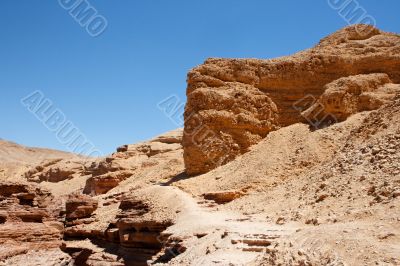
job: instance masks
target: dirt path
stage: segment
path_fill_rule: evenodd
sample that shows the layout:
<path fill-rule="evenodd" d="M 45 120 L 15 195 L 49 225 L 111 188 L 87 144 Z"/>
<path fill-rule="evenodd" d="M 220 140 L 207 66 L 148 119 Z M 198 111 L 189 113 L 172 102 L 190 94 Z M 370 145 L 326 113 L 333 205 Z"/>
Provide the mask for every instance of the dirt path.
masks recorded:
<path fill-rule="evenodd" d="M 233 212 L 222 211 L 210 206 L 212 206 L 211 202 L 201 200 L 197 200 L 190 195 L 175 187 L 167 186 L 160 186 L 158 189 L 160 193 L 173 195 L 176 201 L 184 203 L 182 210 L 175 224 L 167 229 L 163 234 L 168 235 L 172 238 L 182 241 L 187 250 L 178 257 L 172 262 L 177 264 L 182 264 L 191 261 L 191 265 L 245 265 L 255 260 L 281 237 L 293 233 L 295 229 L 288 226 L 284 227 L 266 223 L 248 216 Z M 193 260 L 196 256 L 198 259 Z"/>

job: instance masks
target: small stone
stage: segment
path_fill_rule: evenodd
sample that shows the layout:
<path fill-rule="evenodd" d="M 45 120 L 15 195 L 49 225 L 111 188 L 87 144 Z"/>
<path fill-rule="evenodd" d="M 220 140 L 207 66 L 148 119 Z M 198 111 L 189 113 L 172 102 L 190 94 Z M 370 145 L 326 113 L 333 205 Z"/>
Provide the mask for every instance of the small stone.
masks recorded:
<path fill-rule="evenodd" d="M 396 235 L 393 233 L 384 233 L 380 235 L 377 237 L 381 240 L 384 240 L 390 238 L 388 237 L 392 237 Z"/>
<path fill-rule="evenodd" d="M 372 154 L 374 155 L 378 154 L 381 150 L 379 148 L 375 147 L 373 148 L 372 149 Z"/>
<path fill-rule="evenodd" d="M 281 225 L 285 224 L 285 218 L 283 217 L 279 217 L 276 222 L 276 224 Z"/>
<path fill-rule="evenodd" d="M 393 195 L 393 198 L 396 198 L 400 196 L 400 190 L 395 190 L 397 191 L 394 191 L 392 195 Z"/>
<path fill-rule="evenodd" d="M 305 223 L 309 225 L 309 224 L 316 225 L 314 226 L 319 225 L 319 223 L 318 219 L 314 218 L 308 220 L 307 219 Z"/>
<path fill-rule="evenodd" d="M 326 198 L 330 196 L 327 194 L 323 194 L 319 196 L 316 201 L 317 203 L 322 201 L 326 199 Z"/>

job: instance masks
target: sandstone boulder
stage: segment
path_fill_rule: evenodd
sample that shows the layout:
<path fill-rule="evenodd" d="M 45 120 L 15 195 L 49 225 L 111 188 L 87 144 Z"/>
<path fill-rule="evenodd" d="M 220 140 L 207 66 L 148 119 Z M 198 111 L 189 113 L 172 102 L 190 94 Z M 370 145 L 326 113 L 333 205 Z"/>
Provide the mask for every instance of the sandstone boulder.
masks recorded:
<path fill-rule="evenodd" d="M 236 190 L 229 190 L 231 191 L 226 191 L 208 192 L 203 194 L 203 196 L 206 200 L 210 200 L 214 201 L 219 204 L 224 204 L 230 202 L 243 196 L 245 192 Z"/>
<path fill-rule="evenodd" d="M 183 130 L 182 128 L 178 128 L 180 129 L 173 130 L 158 136 L 151 140 L 153 142 L 158 142 L 170 144 L 176 143 L 177 144 L 181 144 L 182 142 L 182 134 Z"/>
<path fill-rule="evenodd" d="M 111 172 L 103 175 L 90 177 L 87 181 L 83 192 L 86 194 L 97 195 L 104 194 L 115 187 L 118 186 L 119 183 L 128 178 L 132 175 L 131 171 L 124 170 L 126 171 L 121 171 Z"/>

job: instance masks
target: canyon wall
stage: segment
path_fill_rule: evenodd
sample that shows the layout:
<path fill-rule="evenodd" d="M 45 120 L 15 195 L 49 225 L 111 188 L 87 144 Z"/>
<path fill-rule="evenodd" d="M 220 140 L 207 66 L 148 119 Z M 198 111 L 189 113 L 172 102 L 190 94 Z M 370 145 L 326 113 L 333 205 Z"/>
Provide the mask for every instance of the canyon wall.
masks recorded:
<path fill-rule="evenodd" d="M 188 174 L 193 175 L 205 173 L 234 159 L 239 155 L 248 151 L 250 146 L 257 143 L 273 130 L 300 122 L 311 122 L 301 113 L 316 103 L 326 89 L 326 85 L 342 78 L 362 74 L 385 73 L 393 83 L 400 83 L 400 36 L 371 28 L 368 35 L 357 33 L 357 26 L 349 26 L 323 39 L 313 48 L 288 56 L 270 60 L 258 59 L 209 59 L 203 64 L 195 68 L 188 73 L 187 102 L 185 113 L 185 127 L 183 139 L 185 165 Z M 316 127 L 322 126 L 324 121 L 312 124 Z"/>

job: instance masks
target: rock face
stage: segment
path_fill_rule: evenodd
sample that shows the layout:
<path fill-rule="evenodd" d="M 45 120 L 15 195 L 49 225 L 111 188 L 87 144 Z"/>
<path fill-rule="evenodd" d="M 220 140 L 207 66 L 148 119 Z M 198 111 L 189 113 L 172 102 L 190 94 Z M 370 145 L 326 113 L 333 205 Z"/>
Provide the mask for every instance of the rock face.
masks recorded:
<path fill-rule="evenodd" d="M 86 185 L 84 191 L 87 194 L 95 195 L 99 195 L 104 194 L 110 190 L 118 186 L 118 184 L 132 175 L 132 172 L 128 170 L 121 170 L 123 171 L 119 171 L 107 173 L 103 175 L 95 176 L 91 177 L 87 180 Z"/>
<path fill-rule="evenodd" d="M 45 160 L 34 168 L 28 171 L 23 176 L 28 180 L 32 182 L 42 182 L 44 181 L 56 183 L 67 179 L 71 179 L 76 176 L 82 175 L 84 169 L 83 164 L 80 160 L 53 159 L 51 160 Z"/>
<path fill-rule="evenodd" d="M 110 223 L 102 229 L 91 230 L 91 224 L 97 220 L 96 215 L 92 215 L 93 211 L 97 206 L 97 201 L 95 201 L 89 196 L 76 196 L 67 201 L 66 214 L 67 219 L 65 235 L 69 240 L 63 248 L 63 250 L 71 255 L 75 261 L 82 259 L 81 263 L 85 265 L 98 265 L 99 263 L 115 265 L 148 265 L 147 262 L 155 256 L 163 247 L 163 243 L 160 239 L 161 233 L 172 224 L 172 220 L 166 218 L 162 215 L 157 215 L 158 209 L 155 210 L 153 204 L 142 197 L 128 194 L 127 196 L 121 199 L 118 210 Z M 99 249 L 92 245 L 74 244 L 74 239 L 81 239 L 88 238 L 92 242 L 102 246 L 106 247 L 106 250 Z M 110 253 L 116 257 L 110 256 Z"/>
<path fill-rule="evenodd" d="M 156 219 L 142 219 L 141 217 L 149 212 L 150 207 L 141 201 L 136 200 L 133 198 L 127 198 L 122 201 L 120 206 L 121 212 L 118 216 L 117 226 L 119 234 L 119 241 L 122 246 L 142 250 L 146 250 L 154 255 L 161 249 L 162 245 L 158 238 L 161 232 L 163 231 L 172 224 L 170 221 L 159 221 Z"/>
<path fill-rule="evenodd" d="M 123 181 L 133 176 L 134 174 L 147 169 L 165 164 L 169 164 L 182 150 L 182 129 L 178 129 L 145 142 L 139 144 L 125 145 L 118 148 L 116 153 L 104 159 L 92 163 L 91 167 L 88 167 L 87 172 L 90 176 L 87 181 L 84 190 L 84 194 L 97 195 L 104 194 L 116 187 Z"/>
<path fill-rule="evenodd" d="M 250 146 L 257 143 L 271 131 L 299 122 L 308 121 L 300 114 L 315 104 L 318 98 L 328 89 L 327 95 L 333 86 L 340 86 L 346 91 L 340 83 L 347 82 L 350 87 L 351 77 L 344 81 L 339 79 L 362 74 L 384 73 L 388 76 L 371 76 L 358 86 L 363 87 L 365 83 L 370 83 L 372 87 L 363 89 L 356 107 L 345 106 L 346 111 L 336 112 L 340 121 L 355 111 L 375 109 L 384 101 L 378 100 L 365 104 L 365 100 L 377 99 L 376 95 L 371 98 L 367 92 L 375 90 L 378 86 L 388 82 L 400 83 L 400 37 L 394 34 L 386 33 L 374 28 L 368 30 L 368 36 L 357 33 L 356 26 L 349 26 L 321 40 L 319 44 L 313 48 L 294 55 L 271 60 L 243 59 L 209 59 L 202 65 L 195 68 L 188 74 L 187 101 L 185 112 L 185 127 L 183 139 L 185 165 L 188 174 L 193 175 L 204 173 L 230 161 L 248 150 Z M 324 95 L 322 101 L 333 96 Z M 386 98 L 383 94 L 379 99 Z"/>
<path fill-rule="evenodd" d="M 310 121 L 320 121 L 329 116 L 338 121 L 343 121 L 349 117 L 349 116 L 362 111 L 368 111 L 377 109 L 384 104 L 389 102 L 394 99 L 396 92 L 400 91 L 400 86 L 393 84 L 387 74 L 369 74 L 365 75 L 358 75 L 342 78 L 328 84 L 324 87 L 325 91 L 320 97 L 317 102 L 301 114 Z"/>
<path fill-rule="evenodd" d="M 98 202 L 94 199 L 93 200 L 90 196 L 84 195 L 74 195 L 74 194 L 69 196 L 68 200 L 66 202 L 66 219 L 69 220 L 85 218 L 87 218 L 96 210 L 98 206 Z"/>
<path fill-rule="evenodd" d="M 60 218 L 60 214 L 54 206 L 52 206 L 53 198 L 51 194 L 37 187 L 31 185 L 16 183 L 6 183 L 0 182 L 0 261 L 4 260 L 10 257 L 25 253 L 32 250 L 58 250 L 62 243 L 63 225 Z"/>
<path fill-rule="evenodd" d="M 219 204 L 222 204 L 230 202 L 243 196 L 245 194 L 241 191 L 240 191 L 230 190 L 232 191 L 228 191 L 208 192 L 203 194 L 205 195 L 203 195 L 206 200 L 210 200 L 214 201 Z"/>
<path fill-rule="evenodd" d="M 75 263 L 85 265 L 147 265 L 147 261 L 153 258 L 163 247 L 163 243 L 158 238 L 162 232 L 171 224 L 171 212 L 167 215 L 161 214 L 160 210 L 165 213 L 164 206 L 155 208 L 152 200 L 148 200 L 147 195 L 138 197 L 140 190 L 154 183 L 167 183 L 184 171 L 182 142 L 182 129 L 178 129 L 144 142 L 132 145 L 125 145 L 118 148 L 117 152 L 105 158 L 95 159 L 91 163 L 87 162 L 81 177 L 74 177 L 71 181 L 67 179 L 59 182 L 67 185 L 72 182 L 79 180 L 84 187 L 80 187 L 66 198 L 65 217 L 64 243 L 62 250 L 71 256 Z M 148 193 L 158 198 L 162 197 L 157 192 Z M 163 199 L 162 203 L 169 202 Z"/>
<path fill-rule="evenodd" d="M 72 194 L 68 196 L 65 205 L 65 227 L 64 238 L 66 239 L 79 237 L 80 238 L 85 237 L 89 237 L 97 234 L 96 233 L 89 230 L 85 230 L 85 225 L 94 222 L 95 220 L 92 216 L 93 212 L 98 208 L 98 200 L 94 199 L 87 195 L 77 194 Z"/>
<path fill-rule="evenodd" d="M 188 174 L 196 174 L 204 172 L 226 163 L 232 160 L 237 156 L 247 151 L 247 148 L 256 143 L 266 136 L 269 132 L 277 129 L 278 119 L 277 106 L 266 94 L 251 86 L 238 83 L 227 84 L 216 89 L 212 88 L 199 88 L 188 94 L 188 100 L 185 115 L 185 127 L 183 143 L 185 153 L 184 154 L 185 163 Z"/>
<path fill-rule="evenodd" d="M 23 184 L 17 183 L 0 183 L 0 206 L 3 211 L 1 215 L 2 224 L 17 222 L 37 223 L 41 223 L 47 220 L 54 220 L 53 214 L 49 213 L 47 207 L 50 205 L 52 198 L 51 194 L 38 188 Z"/>

